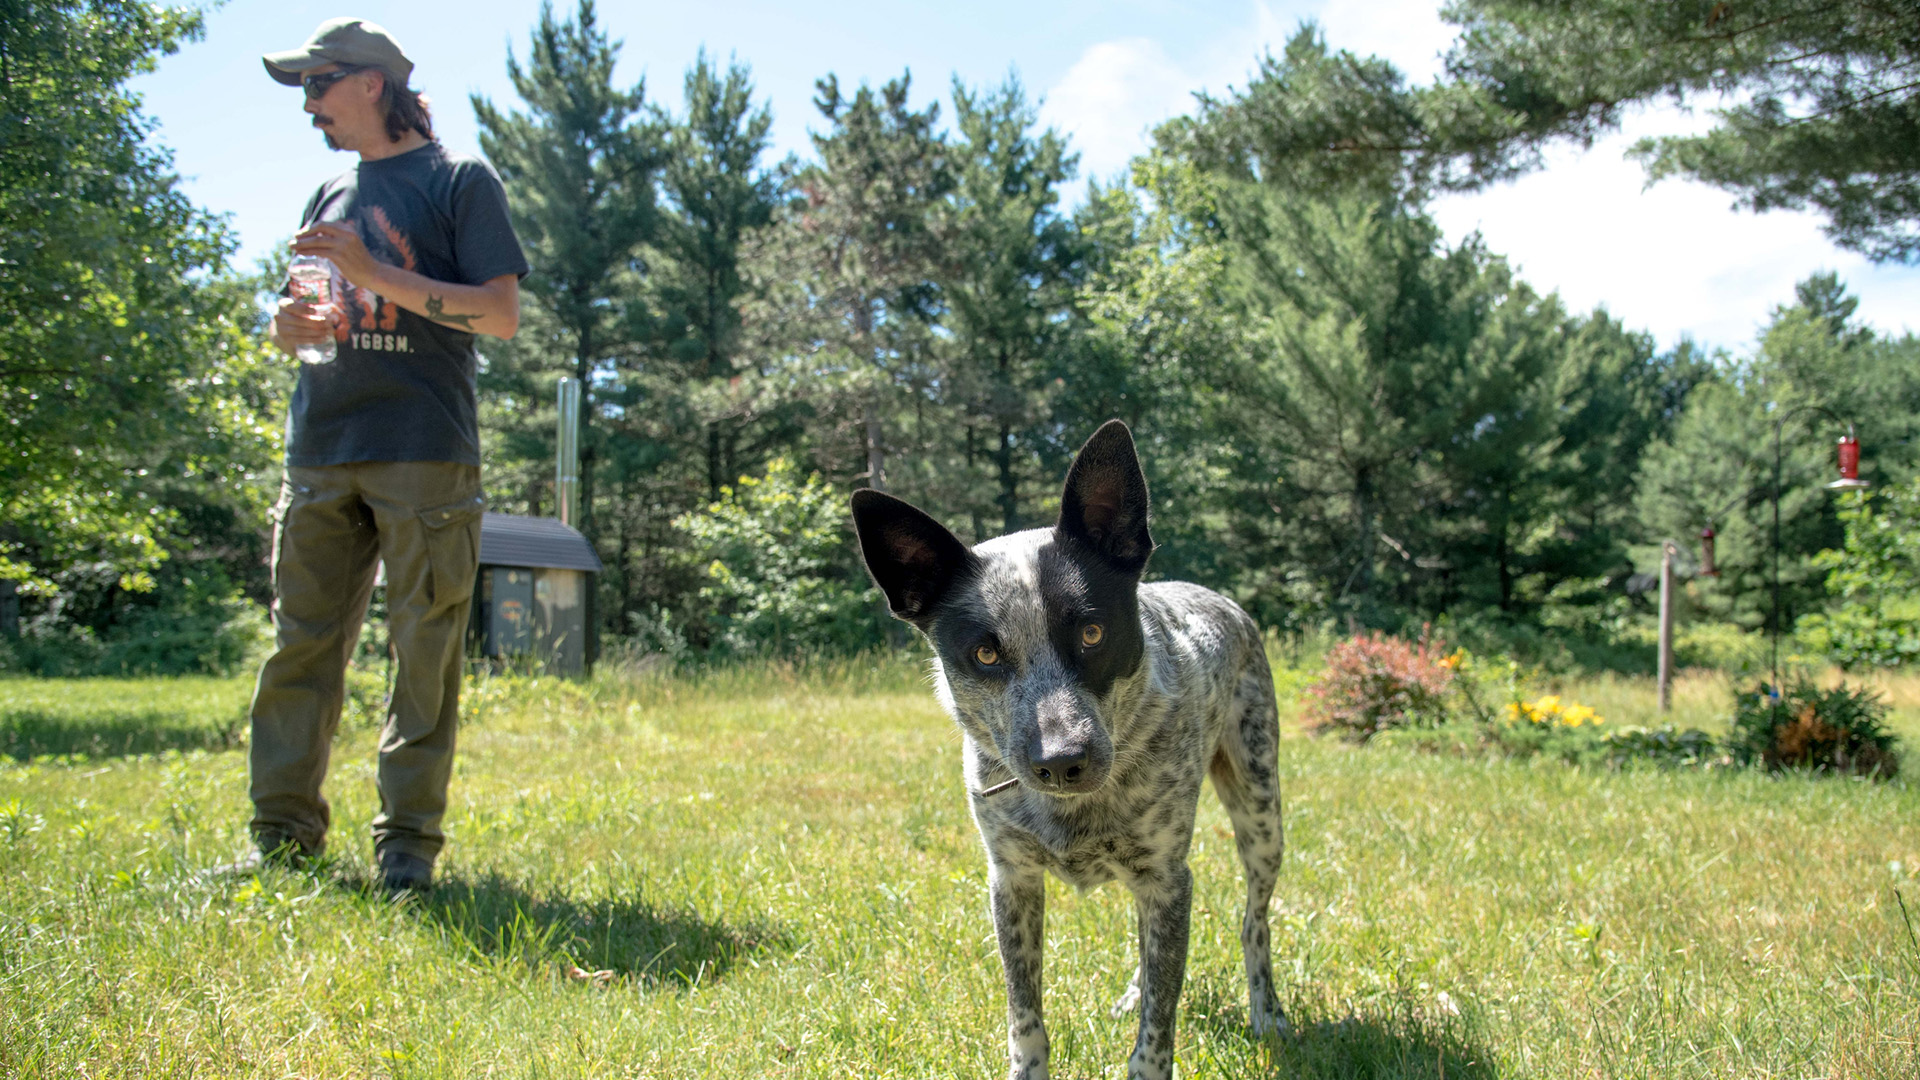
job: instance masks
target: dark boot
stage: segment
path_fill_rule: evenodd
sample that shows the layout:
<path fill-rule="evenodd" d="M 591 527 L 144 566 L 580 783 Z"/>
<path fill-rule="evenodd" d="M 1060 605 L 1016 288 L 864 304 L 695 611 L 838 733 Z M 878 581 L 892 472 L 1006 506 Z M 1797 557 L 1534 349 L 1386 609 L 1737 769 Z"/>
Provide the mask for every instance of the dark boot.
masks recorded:
<path fill-rule="evenodd" d="M 430 861 L 405 852 L 388 850 L 377 853 L 376 859 L 379 883 L 382 889 L 390 894 L 406 892 L 424 892 L 431 889 L 433 865 Z"/>

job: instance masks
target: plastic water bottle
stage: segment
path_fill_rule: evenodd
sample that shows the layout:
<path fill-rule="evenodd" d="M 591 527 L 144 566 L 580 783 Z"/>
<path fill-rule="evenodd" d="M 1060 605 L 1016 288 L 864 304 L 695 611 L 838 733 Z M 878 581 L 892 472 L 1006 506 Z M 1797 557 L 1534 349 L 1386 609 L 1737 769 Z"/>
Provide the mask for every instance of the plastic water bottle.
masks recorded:
<path fill-rule="evenodd" d="M 308 255 L 297 255 L 290 261 L 289 272 L 291 298 L 314 306 L 318 314 L 327 315 L 335 308 L 332 287 L 333 267 L 330 261 L 323 257 Z M 297 358 L 306 364 L 323 364 L 333 362 L 337 355 L 337 343 L 331 334 L 321 343 L 296 345 Z"/>

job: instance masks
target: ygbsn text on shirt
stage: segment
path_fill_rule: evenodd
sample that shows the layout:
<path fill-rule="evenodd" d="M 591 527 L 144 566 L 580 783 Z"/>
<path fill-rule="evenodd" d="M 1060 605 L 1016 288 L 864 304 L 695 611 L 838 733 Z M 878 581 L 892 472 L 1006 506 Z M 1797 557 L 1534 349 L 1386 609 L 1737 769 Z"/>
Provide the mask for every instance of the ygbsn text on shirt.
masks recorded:
<path fill-rule="evenodd" d="M 370 351 L 411 352 L 407 334 L 359 332 L 349 333 L 349 345 L 355 348 Z"/>

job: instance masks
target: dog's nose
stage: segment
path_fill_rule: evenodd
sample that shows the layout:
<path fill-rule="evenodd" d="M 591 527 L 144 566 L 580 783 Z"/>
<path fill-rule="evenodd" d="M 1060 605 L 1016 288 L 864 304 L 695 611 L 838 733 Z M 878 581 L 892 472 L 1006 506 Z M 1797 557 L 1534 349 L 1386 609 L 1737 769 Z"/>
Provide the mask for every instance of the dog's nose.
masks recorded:
<path fill-rule="evenodd" d="M 1084 749 L 1031 754 L 1029 761 L 1035 777 L 1045 785 L 1066 787 L 1079 783 L 1087 772 L 1088 756 Z"/>

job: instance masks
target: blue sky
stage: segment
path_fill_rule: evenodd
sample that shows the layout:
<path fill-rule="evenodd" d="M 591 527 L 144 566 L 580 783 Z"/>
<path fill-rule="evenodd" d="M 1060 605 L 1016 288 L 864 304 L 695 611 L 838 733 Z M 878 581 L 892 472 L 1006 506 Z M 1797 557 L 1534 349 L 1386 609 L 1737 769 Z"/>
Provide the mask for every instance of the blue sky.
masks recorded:
<path fill-rule="evenodd" d="M 684 72 L 700 49 L 746 62 L 774 114 L 775 156 L 809 153 L 813 83 L 831 71 L 847 86 L 884 81 L 910 68 L 918 102 L 946 94 L 955 75 L 972 85 L 998 83 L 1013 71 L 1043 104 L 1042 120 L 1064 132 L 1083 156 L 1082 175 L 1110 177 L 1143 147 L 1150 125 L 1189 109 L 1195 90 L 1218 94 L 1245 81 L 1261 52 L 1277 48 L 1304 18 L 1316 19 L 1334 46 L 1388 57 L 1415 78 L 1432 78 L 1451 35 L 1438 18 L 1438 0 L 1310 0 L 1303 2 L 1152 0 L 801 5 L 765 3 L 641 4 L 612 1 L 599 5 L 600 24 L 625 44 L 618 76 L 625 83 L 645 77 L 649 98 L 677 110 Z M 1475 195 L 1447 197 L 1433 211 L 1454 240 L 1476 229 L 1537 288 L 1558 291 L 1576 311 L 1600 305 L 1669 346 L 1682 335 L 1743 352 L 1774 305 L 1790 300 L 1793 282 L 1816 270 L 1838 270 L 1862 298 L 1861 316 L 1884 330 L 1920 330 L 1920 269 L 1876 267 L 1827 243 L 1810 214 L 1738 214 L 1724 192 L 1672 180 L 1645 190 L 1642 172 L 1621 153 L 1639 134 L 1697 129 L 1704 119 L 1663 108 L 1634 118 L 1627 132 L 1586 151 L 1556 150 L 1546 171 Z M 413 83 L 434 101 L 439 136 L 453 150 L 478 153 L 470 93 L 510 108 L 518 103 L 504 71 L 508 49 L 524 59 L 539 0 L 472 0 L 465 3 L 363 2 L 351 7 L 270 0 L 234 0 L 208 17 L 208 33 L 135 83 L 198 204 L 232 216 L 247 262 L 290 235 L 315 185 L 352 164 L 347 156 L 328 151 L 299 110 L 299 92 L 270 81 L 258 57 L 299 44 L 327 17 L 353 14 L 387 26 L 417 64 Z"/>

